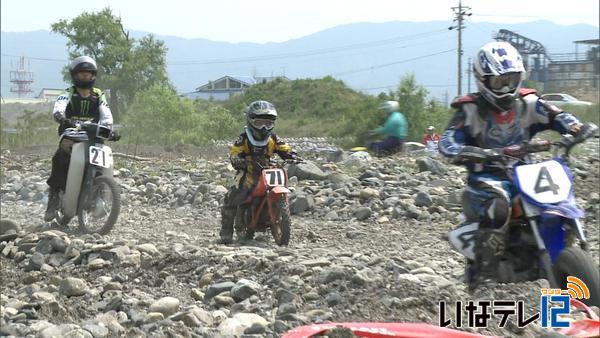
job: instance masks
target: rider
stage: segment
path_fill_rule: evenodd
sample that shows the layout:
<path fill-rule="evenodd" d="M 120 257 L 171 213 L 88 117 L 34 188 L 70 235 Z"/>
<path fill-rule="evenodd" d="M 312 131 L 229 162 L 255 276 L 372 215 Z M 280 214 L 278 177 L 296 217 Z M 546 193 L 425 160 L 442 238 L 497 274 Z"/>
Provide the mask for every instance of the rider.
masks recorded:
<path fill-rule="evenodd" d="M 387 119 L 384 125 L 370 132 L 368 137 L 372 137 L 379 134 L 382 134 L 387 137 L 384 140 L 376 142 L 371 142 L 368 146 L 369 150 L 379 154 L 400 151 L 403 143 L 407 136 L 407 124 L 406 119 L 403 113 L 399 112 L 399 103 L 396 101 L 386 101 L 379 106 L 379 110 L 385 111 L 387 115 Z"/>
<path fill-rule="evenodd" d="M 521 55 L 513 46 L 506 42 L 490 42 L 481 47 L 476 56 L 473 68 L 476 83 L 479 91 L 455 99 L 451 106 L 457 110 L 442 136 L 439 145 L 440 151 L 444 156 L 471 159 L 466 165 L 469 173 L 466 191 L 463 196 L 463 209 L 468 223 L 479 222 L 479 230 L 475 237 L 475 261 L 470 263 L 468 278 L 470 282 L 476 283 L 494 276 L 504 249 L 506 226 L 510 218 L 514 188 L 503 170 L 497 170 L 475 159 L 487 158 L 491 155 L 498 154 L 501 148 L 522 143 L 529 140 L 538 132 L 549 129 L 555 130 L 562 134 L 577 134 L 582 126 L 576 117 L 540 99 L 535 90 L 521 88 L 525 73 Z"/>
<path fill-rule="evenodd" d="M 45 221 L 51 221 L 54 217 L 59 204 L 59 192 L 64 190 L 66 186 L 67 174 L 69 166 L 71 149 L 75 141 L 71 140 L 63 135 L 66 129 L 73 127 L 79 122 L 91 121 L 112 128 L 113 118 L 104 94 L 100 89 L 94 87 L 97 71 L 96 61 L 87 56 L 80 56 L 71 61 L 69 71 L 73 85 L 57 98 L 53 111 L 54 120 L 59 123 L 58 133 L 61 137 L 59 142 L 59 146 L 52 159 L 52 167 L 50 176 L 47 182 L 49 186 L 49 195 L 47 209 L 44 217 Z"/>
<path fill-rule="evenodd" d="M 438 144 L 440 140 L 440 136 L 435 131 L 435 127 L 433 126 L 429 126 L 426 131 L 426 133 L 423 137 L 422 140 L 422 144 L 424 144 L 427 148 L 428 149 L 432 150 L 437 151 L 438 147 Z"/>
<path fill-rule="evenodd" d="M 297 155 L 290 146 L 281 140 L 273 131 L 277 117 L 277 111 L 272 103 L 262 100 L 252 102 L 245 110 L 246 124 L 243 131 L 228 152 L 232 167 L 242 174 L 236 186 L 231 187 L 225 196 L 221 213 L 221 227 L 219 244 L 232 244 L 234 221 L 238 205 L 242 203 L 248 193 L 258 181 L 258 176 L 261 172 L 259 165 L 263 166 L 268 163 L 271 157 L 276 153 L 283 159 L 296 159 Z"/>

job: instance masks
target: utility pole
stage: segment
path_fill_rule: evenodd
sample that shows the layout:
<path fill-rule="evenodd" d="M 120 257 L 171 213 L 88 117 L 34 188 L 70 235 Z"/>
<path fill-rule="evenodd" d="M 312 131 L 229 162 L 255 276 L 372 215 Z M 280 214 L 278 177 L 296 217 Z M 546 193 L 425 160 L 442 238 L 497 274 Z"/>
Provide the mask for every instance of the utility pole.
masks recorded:
<path fill-rule="evenodd" d="M 462 6 L 462 0 L 459 0 L 459 3 L 458 7 L 452 7 L 453 12 L 454 10 L 455 17 L 453 21 L 457 23 L 455 26 L 451 26 L 447 29 L 451 30 L 456 28 L 458 32 L 458 46 L 457 50 L 458 58 L 458 68 L 457 72 L 458 78 L 458 83 L 457 94 L 459 97 L 462 93 L 462 57 L 463 53 L 462 46 L 462 31 L 465 27 L 463 26 L 464 16 L 471 16 L 472 14 L 468 12 L 471 8 L 470 7 Z"/>
<path fill-rule="evenodd" d="M 472 68 L 471 57 L 469 57 L 468 62 L 468 67 L 466 71 L 467 72 L 468 88 L 468 93 L 471 93 L 471 78 Z"/>

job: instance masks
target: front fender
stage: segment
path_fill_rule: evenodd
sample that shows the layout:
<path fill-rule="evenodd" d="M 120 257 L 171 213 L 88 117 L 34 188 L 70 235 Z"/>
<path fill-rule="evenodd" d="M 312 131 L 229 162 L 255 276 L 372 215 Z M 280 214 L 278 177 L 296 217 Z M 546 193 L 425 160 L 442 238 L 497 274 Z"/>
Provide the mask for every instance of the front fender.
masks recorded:
<path fill-rule="evenodd" d="M 272 194 L 284 194 L 292 192 L 287 188 L 282 186 L 276 186 L 278 187 L 274 187 L 271 191 Z"/>

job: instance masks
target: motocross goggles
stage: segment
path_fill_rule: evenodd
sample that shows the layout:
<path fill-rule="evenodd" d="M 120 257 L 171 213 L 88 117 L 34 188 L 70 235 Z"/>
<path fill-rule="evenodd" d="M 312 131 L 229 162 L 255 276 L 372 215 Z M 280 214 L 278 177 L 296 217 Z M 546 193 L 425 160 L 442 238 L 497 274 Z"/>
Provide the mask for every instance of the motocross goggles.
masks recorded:
<path fill-rule="evenodd" d="M 519 72 L 513 72 L 495 76 L 488 76 L 487 79 L 488 88 L 498 94 L 504 94 L 514 92 L 518 87 L 522 79 L 522 74 Z"/>
<path fill-rule="evenodd" d="M 268 130 L 273 128 L 275 124 L 275 120 L 267 118 L 255 118 L 251 120 L 251 121 L 254 127 L 258 129 L 262 129 L 263 128 Z"/>

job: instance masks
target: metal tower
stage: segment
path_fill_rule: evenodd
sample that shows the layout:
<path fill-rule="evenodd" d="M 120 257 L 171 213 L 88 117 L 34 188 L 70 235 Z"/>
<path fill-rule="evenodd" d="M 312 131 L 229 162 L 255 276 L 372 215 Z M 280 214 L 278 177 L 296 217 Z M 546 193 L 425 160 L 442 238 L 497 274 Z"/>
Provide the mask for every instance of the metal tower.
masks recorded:
<path fill-rule="evenodd" d="M 25 58 L 23 55 L 19 60 L 17 67 L 17 70 L 10 71 L 10 82 L 13 83 L 10 90 L 12 92 L 17 93 L 18 97 L 25 95 L 32 92 L 30 86 L 33 81 L 33 72 L 29 72 L 25 67 Z"/>

